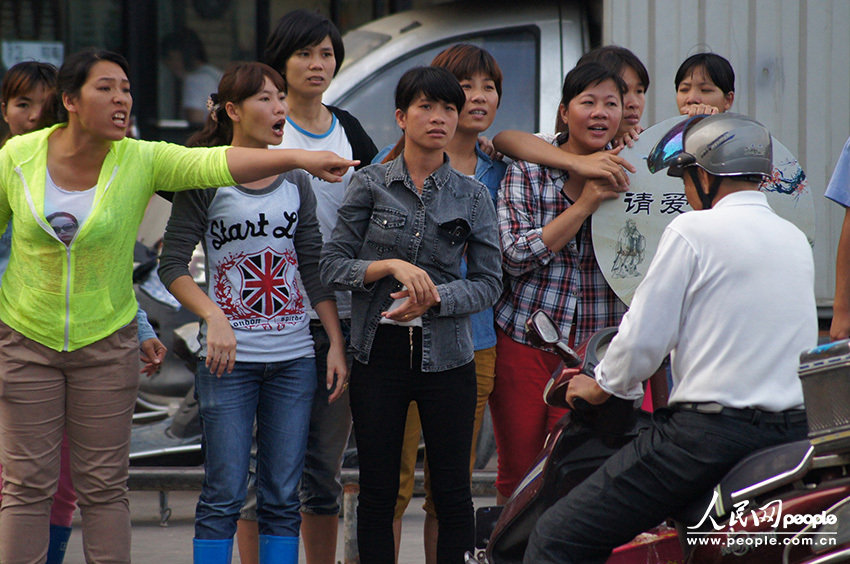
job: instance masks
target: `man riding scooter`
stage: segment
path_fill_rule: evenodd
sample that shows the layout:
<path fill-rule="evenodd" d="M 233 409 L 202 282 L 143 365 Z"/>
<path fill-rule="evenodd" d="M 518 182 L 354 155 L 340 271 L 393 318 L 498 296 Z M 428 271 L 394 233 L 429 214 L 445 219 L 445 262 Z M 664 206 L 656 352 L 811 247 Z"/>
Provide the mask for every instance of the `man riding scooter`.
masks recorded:
<path fill-rule="evenodd" d="M 595 379 L 576 373 L 565 394 L 571 406 L 577 399 L 600 405 L 612 395 L 626 399 L 642 398 L 642 384 L 670 353 L 673 383 L 669 407 L 655 411 L 652 426 L 607 460 L 603 466 L 544 513 L 531 536 L 524 563 L 604 563 L 612 549 L 673 515 L 710 490 L 737 461 L 760 448 L 806 438 L 807 428 L 801 385 L 797 375 L 799 353 L 816 345 L 817 321 L 813 289 L 814 271 L 811 247 L 801 231 L 775 214 L 758 188 L 761 180 L 772 173 L 772 144 L 768 129 L 746 116 L 726 113 L 689 118 L 667 133 L 649 155 L 648 165 L 653 173 L 668 167 L 667 175 L 683 178 L 686 198 L 695 211 L 680 215 L 665 228 L 656 254 L 602 362 L 595 368 Z"/>

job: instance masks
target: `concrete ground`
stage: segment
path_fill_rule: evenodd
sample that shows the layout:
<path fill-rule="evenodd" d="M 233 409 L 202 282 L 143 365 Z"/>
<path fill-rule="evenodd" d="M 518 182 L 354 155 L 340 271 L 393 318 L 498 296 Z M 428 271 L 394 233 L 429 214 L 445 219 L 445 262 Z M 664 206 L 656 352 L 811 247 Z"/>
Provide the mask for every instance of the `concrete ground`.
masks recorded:
<path fill-rule="evenodd" d="M 159 507 L 159 493 L 146 491 L 135 491 L 130 493 L 130 501 L 133 527 L 132 554 L 132 564 L 192 564 L 193 515 L 198 492 L 170 492 L 169 499 L 172 514 L 167 527 L 160 526 Z M 415 497 L 410 504 L 404 518 L 399 564 L 420 564 L 424 563 L 422 532 L 425 512 L 421 509 L 423 498 Z M 74 527 L 64 564 L 85 564 L 82 552 L 79 511 L 74 519 Z M 495 497 L 475 497 L 474 502 L 477 507 L 495 504 Z M 337 560 L 343 563 L 342 518 L 340 520 Z M 237 552 L 234 548 L 233 564 L 240 563 Z M 302 549 L 301 562 L 305 562 Z"/>

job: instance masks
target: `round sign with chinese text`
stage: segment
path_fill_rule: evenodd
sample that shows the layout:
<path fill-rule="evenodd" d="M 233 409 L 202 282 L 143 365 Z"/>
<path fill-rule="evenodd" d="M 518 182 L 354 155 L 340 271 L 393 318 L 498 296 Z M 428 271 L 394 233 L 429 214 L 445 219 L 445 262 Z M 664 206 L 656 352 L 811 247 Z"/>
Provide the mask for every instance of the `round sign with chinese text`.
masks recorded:
<path fill-rule="evenodd" d="M 619 154 L 637 168 L 637 172 L 630 175 L 629 191 L 620 195 L 617 199 L 605 201 L 592 216 L 592 236 L 596 258 L 608 284 L 628 306 L 655 253 L 663 231 L 667 224 L 680 214 L 692 210 L 685 197 L 682 179 L 667 176 L 665 169 L 652 174 L 647 167 L 647 156 L 662 136 L 685 117 L 678 116 L 659 123 L 645 130 L 633 147 L 623 149 Z M 774 169 L 772 177 L 764 181 L 760 188 L 777 214 L 795 224 L 813 245 L 815 231 L 813 198 L 805 175 L 796 157 L 783 145 L 772 137 Z"/>

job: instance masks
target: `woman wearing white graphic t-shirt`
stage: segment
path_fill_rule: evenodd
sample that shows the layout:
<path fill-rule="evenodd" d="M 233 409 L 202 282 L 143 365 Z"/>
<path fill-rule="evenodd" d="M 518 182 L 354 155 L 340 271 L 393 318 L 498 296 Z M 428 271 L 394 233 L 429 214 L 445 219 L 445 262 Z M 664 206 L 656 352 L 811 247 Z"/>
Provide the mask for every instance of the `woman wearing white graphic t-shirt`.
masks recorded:
<path fill-rule="evenodd" d="M 295 279 L 298 273 L 331 343 L 327 358 L 331 402 L 338 399 L 347 385 L 348 372 L 334 294 L 322 287 L 318 275 L 318 260 L 321 247 L 315 200 L 307 174 L 297 170 L 244 185 L 192 191 L 177 195 L 167 229 L 159 273 L 162 280 L 180 302 L 202 318 L 200 337 L 205 364 L 200 366 L 195 378 L 206 448 L 205 481 L 196 512 L 194 548 L 195 562 L 229 563 L 236 523 L 245 495 L 254 420 L 257 424 L 258 515 L 261 553 L 274 554 L 275 562 L 297 562 L 300 518 L 297 489 L 303 467 L 311 407 L 316 385 L 316 363 L 305 297 Z M 287 110 L 285 82 L 275 70 L 260 63 L 239 63 L 226 72 L 210 102 L 210 117 L 204 130 L 189 140 L 189 145 L 263 147 L 280 142 Z M 204 244 L 208 285 L 205 293 L 187 272 L 191 253 L 199 240 Z"/>
<path fill-rule="evenodd" d="M 370 163 L 378 150 L 356 118 L 341 108 L 325 105 L 322 98 L 343 62 L 344 48 L 340 32 L 330 20 L 319 14 L 305 10 L 293 10 L 279 19 L 268 39 L 263 58 L 264 62 L 279 71 L 287 81 L 289 111 L 280 148 L 326 150 L 358 160 L 364 166 Z M 351 417 L 347 392 L 338 402 L 329 403 L 322 361 L 328 340 L 315 314 L 311 312 L 311 330 L 316 345 L 318 380 L 311 417 L 308 451 L 300 488 L 303 541 L 307 564 L 335 564 L 341 493 L 340 469 L 351 427 Z M 324 241 L 329 240 L 337 219 L 337 213 L 353 171 L 348 171 L 341 182 L 333 184 L 311 177 L 312 187 L 317 200 L 317 214 Z M 256 564 L 256 528 L 250 504 L 246 503 L 241 516 L 238 535 L 240 556 L 243 564 Z M 348 336 L 351 316 L 351 292 L 336 292 L 338 312 L 344 335 Z"/>

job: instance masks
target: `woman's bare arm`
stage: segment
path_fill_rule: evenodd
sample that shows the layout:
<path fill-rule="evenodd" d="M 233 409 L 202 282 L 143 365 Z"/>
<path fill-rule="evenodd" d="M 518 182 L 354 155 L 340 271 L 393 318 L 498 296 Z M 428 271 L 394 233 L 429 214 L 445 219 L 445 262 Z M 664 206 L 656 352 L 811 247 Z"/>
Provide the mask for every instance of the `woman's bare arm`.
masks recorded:
<path fill-rule="evenodd" d="M 314 176 L 329 182 L 339 182 L 349 167 L 357 166 L 359 161 L 345 159 L 330 151 L 312 151 L 297 149 L 263 149 L 239 147 L 231 147 L 226 151 L 227 163 L 231 174 L 236 182 L 240 184 L 251 182 L 279 174 L 294 169 L 303 169 Z"/>
<path fill-rule="evenodd" d="M 510 157 L 566 171 L 587 178 L 596 178 L 618 186 L 628 186 L 629 180 L 625 171 L 637 172 L 633 165 L 618 155 L 622 147 L 609 151 L 600 151 L 587 155 L 579 155 L 565 151 L 532 134 L 515 130 L 505 130 L 496 135 L 493 141 L 496 149 Z"/>

